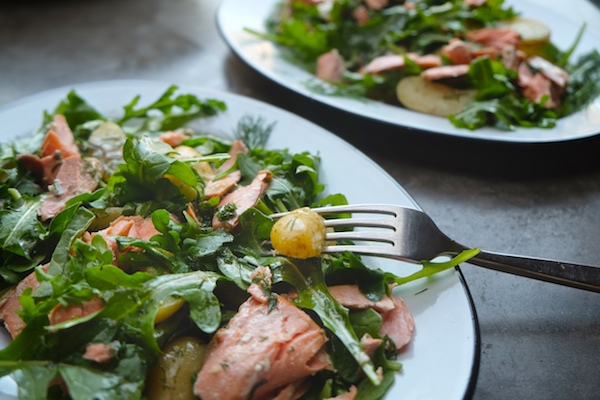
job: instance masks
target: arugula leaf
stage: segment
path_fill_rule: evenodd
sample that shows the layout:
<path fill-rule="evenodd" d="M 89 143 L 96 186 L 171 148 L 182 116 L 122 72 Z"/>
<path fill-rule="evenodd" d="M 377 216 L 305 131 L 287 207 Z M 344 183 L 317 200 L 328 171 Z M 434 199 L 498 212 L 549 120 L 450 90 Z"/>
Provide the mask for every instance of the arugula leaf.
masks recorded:
<path fill-rule="evenodd" d="M 41 205 L 43 198 L 39 197 L 38 198 L 24 201 L 17 207 L 13 208 L 9 206 L 0 210 L 0 247 L 3 252 L 9 252 L 29 260 L 32 258 L 32 253 L 36 246 L 38 241 L 42 238 L 46 231 L 38 218 L 38 210 Z"/>
<path fill-rule="evenodd" d="M 75 131 L 78 126 L 90 120 L 100 120 L 105 118 L 73 90 L 71 90 L 68 94 L 66 99 L 60 102 L 59 104 L 51 114 L 45 113 L 44 125 L 52 121 L 52 116 L 59 114 L 65 116 L 67 122 L 72 130 Z"/>
<path fill-rule="evenodd" d="M 119 203 L 136 202 L 141 202 L 153 200 L 164 201 L 180 199 L 183 195 L 182 191 L 188 190 L 197 193 L 199 183 L 198 176 L 190 166 L 170 156 L 174 152 L 172 147 L 162 141 L 145 136 L 138 138 L 129 138 L 124 145 L 123 152 L 124 164 L 119 165 L 119 170 L 112 175 L 107 184 L 108 189 L 112 191 L 114 199 Z"/>
<path fill-rule="evenodd" d="M 369 357 L 363 350 L 350 322 L 347 309 L 343 307 L 330 295 L 324 280 L 319 260 L 312 259 L 291 261 L 287 259 L 280 259 L 280 266 L 274 272 L 279 275 L 279 279 L 292 285 L 298 290 L 298 296 L 293 302 L 299 307 L 315 311 L 325 326 L 339 339 L 354 358 L 367 377 L 376 385 L 382 383 Z"/>
<path fill-rule="evenodd" d="M 179 87 L 172 85 L 154 102 L 144 107 L 136 108 L 140 100 L 140 96 L 135 97 L 130 103 L 124 106 L 124 114 L 117 122 L 120 126 L 129 121 L 142 119 L 141 124 L 129 129 L 129 133 L 138 133 L 144 131 L 162 131 L 173 130 L 198 117 L 206 117 L 211 116 L 226 110 L 226 105 L 221 101 L 213 99 L 202 101 L 192 94 L 186 94 L 174 95 Z"/>

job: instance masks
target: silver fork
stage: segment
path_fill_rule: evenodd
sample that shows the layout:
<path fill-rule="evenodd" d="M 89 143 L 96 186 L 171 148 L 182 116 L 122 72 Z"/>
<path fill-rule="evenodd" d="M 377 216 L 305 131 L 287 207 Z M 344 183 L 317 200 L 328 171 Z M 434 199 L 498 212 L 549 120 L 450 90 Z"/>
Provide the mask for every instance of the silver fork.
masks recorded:
<path fill-rule="evenodd" d="M 330 214 L 375 214 L 376 217 L 327 218 L 325 222 L 326 227 L 348 227 L 379 228 L 375 230 L 359 230 L 332 232 L 326 234 L 326 241 L 350 240 L 355 241 L 376 242 L 375 244 L 337 245 L 327 245 L 324 249 L 323 253 L 336 253 L 349 251 L 357 254 L 389 258 L 414 263 L 419 263 L 424 260 L 430 260 L 443 255 L 455 255 L 468 248 L 451 239 L 443 233 L 426 213 L 415 209 L 395 205 L 381 204 L 361 204 L 355 205 L 314 208 L 313 211 L 323 215 Z M 600 292 L 600 267 L 576 264 L 568 262 L 497 253 L 488 251 L 480 251 L 476 256 L 468 260 L 468 263 L 495 270 L 590 291 Z M 288 213 L 271 214 L 271 218 L 278 218 Z"/>

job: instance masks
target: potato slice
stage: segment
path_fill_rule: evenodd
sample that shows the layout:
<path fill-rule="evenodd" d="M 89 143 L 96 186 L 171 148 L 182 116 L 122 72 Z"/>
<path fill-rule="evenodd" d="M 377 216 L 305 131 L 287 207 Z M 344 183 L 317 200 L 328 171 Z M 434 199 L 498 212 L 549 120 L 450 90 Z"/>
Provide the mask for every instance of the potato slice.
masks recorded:
<path fill-rule="evenodd" d="M 145 391 L 148 400 L 194 400 L 193 387 L 193 383 L 197 374 L 202 367 L 206 353 L 207 345 L 195 337 L 187 336 L 177 338 L 167 344 L 156 364 L 151 369 L 148 376 Z"/>
<path fill-rule="evenodd" d="M 459 89 L 442 84 L 428 81 L 423 79 L 418 76 L 411 76 L 401 79 L 396 88 L 397 99 L 407 108 L 416 111 L 428 114 L 445 117 L 452 114 L 455 114 L 462 110 L 468 103 L 472 101 L 476 92 L 475 90 Z"/>
<path fill-rule="evenodd" d="M 528 56 L 541 55 L 541 48 L 550 41 L 551 30 L 547 25 L 537 20 L 526 18 L 515 18 L 515 19 L 505 22 L 502 26 L 508 27 L 518 32 L 521 37 L 521 42 L 519 46 L 519 49 L 525 52 Z"/>

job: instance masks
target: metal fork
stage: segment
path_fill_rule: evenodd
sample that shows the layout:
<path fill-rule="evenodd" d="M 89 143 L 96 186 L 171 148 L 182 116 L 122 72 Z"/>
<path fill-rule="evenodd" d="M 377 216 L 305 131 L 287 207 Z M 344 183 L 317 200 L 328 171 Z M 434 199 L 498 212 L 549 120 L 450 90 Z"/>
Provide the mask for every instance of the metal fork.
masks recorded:
<path fill-rule="evenodd" d="M 428 215 L 420 210 L 387 204 L 361 204 L 356 205 L 321 207 L 312 210 L 322 215 L 331 214 L 375 214 L 375 217 L 330 218 L 325 221 L 326 227 L 355 227 L 378 228 L 377 230 L 359 230 L 330 232 L 326 234 L 326 241 L 337 241 L 341 240 L 375 242 L 375 244 L 328 245 L 324 248 L 323 253 L 336 253 L 349 251 L 357 254 L 389 258 L 414 263 L 419 263 L 424 260 L 430 260 L 443 255 L 455 255 L 468 248 L 451 239 L 442 232 Z M 576 264 L 568 262 L 497 253 L 488 251 L 480 251 L 476 256 L 468 260 L 468 263 L 495 270 L 590 291 L 600 292 L 600 267 Z M 271 218 L 278 218 L 288 213 L 271 214 Z"/>

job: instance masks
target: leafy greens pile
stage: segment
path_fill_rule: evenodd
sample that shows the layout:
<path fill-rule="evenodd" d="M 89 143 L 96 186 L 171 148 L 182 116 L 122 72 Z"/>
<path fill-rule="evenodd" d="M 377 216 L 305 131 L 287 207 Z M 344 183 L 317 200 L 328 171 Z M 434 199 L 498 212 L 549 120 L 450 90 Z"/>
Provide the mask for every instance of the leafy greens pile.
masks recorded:
<path fill-rule="evenodd" d="M 274 275 L 272 292 L 293 288 L 297 291 L 296 306 L 311 311 L 329 334 L 329 351 L 336 370 L 319 373 L 305 399 L 327 398 L 346 391 L 350 384 L 358 385 L 360 399 L 381 399 L 394 380 L 394 372 L 400 368 L 390 352 L 382 348 L 373 361 L 366 357 L 357 340 L 365 331 L 376 335 L 381 319 L 368 312 L 350 312 L 339 305 L 327 291 L 328 284 L 357 283 L 370 300 L 381 298 L 393 283 L 401 284 L 450 268 L 469 257 L 469 252 L 447 263 L 428 264 L 413 276 L 402 278 L 365 266 L 358 257 L 350 253 L 300 261 L 272 255 L 265 246 L 273 223 L 267 214 L 307 206 L 346 204 L 346 198 L 339 193 L 323 197 L 324 185 L 319 182 L 319 157 L 306 152 L 294 154 L 286 150 L 271 150 L 264 147 L 275 124 L 250 115 L 242 118 L 233 133 L 251 148 L 248 154 L 239 154 L 236 166 L 241 172 L 243 185 L 264 168 L 273 172 L 273 181 L 257 205 L 240 215 L 241 231 L 235 234 L 210 227 L 218 198 L 204 199 L 204 181 L 192 165 L 201 160 L 219 165 L 225 160 L 232 141 L 187 129 L 188 137 L 183 143 L 200 151 L 202 158 L 181 160 L 172 157 L 173 148 L 156 138 L 162 132 L 182 127 L 189 120 L 223 113 L 228 108 L 221 100 L 201 100 L 193 95 L 177 95 L 175 85 L 150 106 L 140 107 L 138 97 L 124 107 L 123 116 L 114 121 L 103 115 L 72 91 L 53 112 L 45 114 L 44 124 L 33 137 L 0 145 L 0 287 L 5 292 L 32 272 L 40 284 L 38 290 L 25 289 L 19 299 L 22 309 L 17 313 L 27 325 L 6 348 L 0 350 L 0 375 L 14 374 L 20 397 L 30 399 L 139 399 L 143 397 L 147 374 L 167 342 L 180 335 L 193 335 L 208 343 L 216 330 L 225 325 L 246 298 L 254 268 L 268 266 Z M 80 149 L 85 152 L 95 129 L 110 120 L 127 134 L 117 165 L 98 190 L 69 199 L 65 210 L 46 222 L 38 217 L 38 208 L 47 194 L 36 178 L 18 162 L 18 155 L 36 152 L 54 114 L 65 115 Z M 120 249 L 135 247 L 140 251 L 123 252 L 115 263 L 111 250 L 100 234 L 89 241 L 81 240 L 84 232 L 99 229 L 107 214 L 148 216 L 160 233 L 149 240 L 121 237 L 116 240 Z M 80 304 L 98 295 L 106 305 L 92 314 L 50 326 L 48 313 L 59 305 Z M 97 364 L 81 357 L 89 343 L 107 343 L 117 351 L 109 363 Z M 183 298 L 187 305 L 162 322 L 154 322 L 162 306 L 172 297 Z M 53 384 L 59 377 L 64 385 Z M 381 366 L 384 375 L 374 372 Z"/>
<path fill-rule="evenodd" d="M 379 74 L 361 73 L 360 69 L 377 57 L 389 54 L 415 53 L 419 55 L 435 54 L 450 41 L 472 30 L 495 26 L 518 16 L 516 11 L 504 5 L 504 0 L 489 0 L 474 8 L 462 0 L 411 0 L 412 7 L 404 7 L 404 1 L 390 0 L 388 5 L 381 9 L 369 9 L 368 22 L 358 24 L 354 12 L 366 2 L 362 0 L 340 0 L 320 2 L 287 0 L 280 2 L 266 23 L 266 33 L 247 29 L 250 33 L 278 44 L 283 58 L 315 74 L 317 57 L 336 49 L 345 62 L 346 70 L 339 82 L 314 80 L 305 83 L 310 90 L 326 95 L 375 99 L 401 107 L 396 95 L 396 84 L 404 77 L 421 74 L 422 68 L 406 56 L 404 68 Z M 478 91 L 475 99 L 460 112 L 448 118 L 455 126 L 472 130 L 485 126 L 492 126 L 502 130 L 511 130 L 518 126 L 552 128 L 558 119 L 579 111 L 600 96 L 600 54 L 594 50 L 571 63 L 569 59 L 583 33 L 583 27 L 570 49 L 562 51 L 551 43 L 546 43 L 541 50 L 544 57 L 570 74 L 570 83 L 558 109 L 549 109 L 524 97 L 519 90 L 516 71 L 505 67 L 498 61 L 485 56 L 471 65 L 467 78 L 460 81 L 460 88 L 472 88 Z M 331 5 L 325 10 L 323 4 Z"/>

